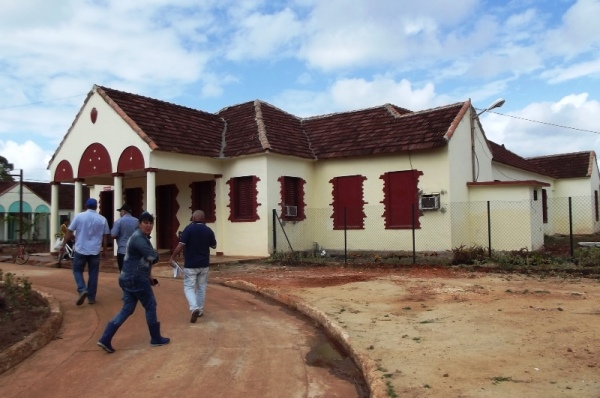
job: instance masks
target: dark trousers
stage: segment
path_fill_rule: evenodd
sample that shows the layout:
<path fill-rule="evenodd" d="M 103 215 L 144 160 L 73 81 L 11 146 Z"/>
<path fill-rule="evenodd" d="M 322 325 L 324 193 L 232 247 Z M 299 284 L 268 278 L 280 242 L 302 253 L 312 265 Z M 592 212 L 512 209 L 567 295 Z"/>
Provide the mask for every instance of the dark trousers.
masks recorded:
<path fill-rule="evenodd" d="M 122 271 L 125 254 L 119 254 L 118 252 L 117 257 L 117 261 L 118 265 L 119 273 Z"/>

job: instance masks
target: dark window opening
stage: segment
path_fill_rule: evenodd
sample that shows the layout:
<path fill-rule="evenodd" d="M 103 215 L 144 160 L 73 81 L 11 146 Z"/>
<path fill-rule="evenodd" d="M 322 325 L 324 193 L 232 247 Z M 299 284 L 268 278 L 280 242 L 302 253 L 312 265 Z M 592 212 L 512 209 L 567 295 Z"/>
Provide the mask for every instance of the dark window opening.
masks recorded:
<path fill-rule="evenodd" d="M 548 223 L 548 210 L 547 197 L 547 193 L 545 189 L 542 189 L 542 210 L 543 222 L 544 224 Z"/>
<path fill-rule="evenodd" d="M 205 214 L 206 222 L 216 222 L 216 199 L 215 188 L 216 184 L 214 180 L 209 181 L 195 182 L 191 184 L 191 190 L 192 194 L 191 201 L 191 211 L 202 210 Z"/>
<path fill-rule="evenodd" d="M 260 204 L 256 202 L 258 193 L 257 188 L 257 183 L 260 179 L 255 176 L 247 176 L 245 177 L 238 177 L 230 179 L 227 183 L 230 185 L 230 215 L 229 220 L 233 222 L 252 222 L 259 219 L 257 209 Z"/>
<path fill-rule="evenodd" d="M 300 221 L 305 219 L 304 186 L 305 182 L 302 178 L 294 177 L 284 176 L 279 178 L 281 185 L 281 197 L 282 201 L 281 204 L 282 208 L 281 215 L 281 219 L 288 221 Z"/>

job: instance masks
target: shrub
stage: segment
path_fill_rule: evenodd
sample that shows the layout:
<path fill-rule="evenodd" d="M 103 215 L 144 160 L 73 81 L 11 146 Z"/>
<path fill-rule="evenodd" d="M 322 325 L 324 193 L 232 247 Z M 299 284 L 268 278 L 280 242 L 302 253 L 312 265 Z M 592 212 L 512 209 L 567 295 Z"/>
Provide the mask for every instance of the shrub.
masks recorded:
<path fill-rule="evenodd" d="M 484 247 L 476 245 L 468 246 L 462 245 L 452 250 L 453 254 L 452 263 L 453 265 L 457 265 L 461 264 L 466 265 L 471 265 L 476 263 L 482 263 L 488 261 L 487 251 Z"/>
<path fill-rule="evenodd" d="M 595 267 L 600 266 L 600 248 L 591 247 L 589 248 L 584 248 L 576 249 L 575 256 L 579 265 L 583 267 Z"/>

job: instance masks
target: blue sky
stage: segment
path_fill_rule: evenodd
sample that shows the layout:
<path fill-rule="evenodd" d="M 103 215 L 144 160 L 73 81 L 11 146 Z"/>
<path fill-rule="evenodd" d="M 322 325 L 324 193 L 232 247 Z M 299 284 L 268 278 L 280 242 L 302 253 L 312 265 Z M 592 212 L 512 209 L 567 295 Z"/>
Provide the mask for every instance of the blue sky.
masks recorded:
<path fill-rule="evenodd" d="M 74 119 L 93 83 L 139 94 L 210 112 L 245 101 L 260 99 L 298 116 L 312 116 L 392 103 L 415 111 L 471 99 L 476 108 L 484 109 L 500 96 L 507 101 L 503 107 L 480 116 L 487 137 L 523 157 L 600 149 L 600 0 L 430 0 L 417 2 L 412 0 L 246 0 L 149 0 L 139 1 L 105 0 L 18 1 L 0 0 L 0 154 L 23 170 L 26 180 L 49 181 L 48 161 Z"/>

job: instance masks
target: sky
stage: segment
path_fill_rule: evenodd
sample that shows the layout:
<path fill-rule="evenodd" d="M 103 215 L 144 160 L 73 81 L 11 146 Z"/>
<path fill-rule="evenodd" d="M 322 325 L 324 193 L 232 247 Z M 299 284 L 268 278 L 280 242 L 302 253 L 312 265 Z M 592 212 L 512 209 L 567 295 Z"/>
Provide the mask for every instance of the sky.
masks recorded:
<path fill-rule="evenodd" d="M 50 181 L 48 162 L 70 127 L 94 84 L 142 95 L 209 112 L 217 112 L 224 107 L 259 99 L 300 117 L 355 110 L 391 103 L 415 111 L 471 100 L 475 108 L 482 111 L 499 98 L 505 98 L 505 105 L 479 116 L 487 138 L 524 157 L 593 150 L 600 153 L 600 0 L 325 0 L 19 0 L 0 0 L 0 153 L 30 181 Z"/>

